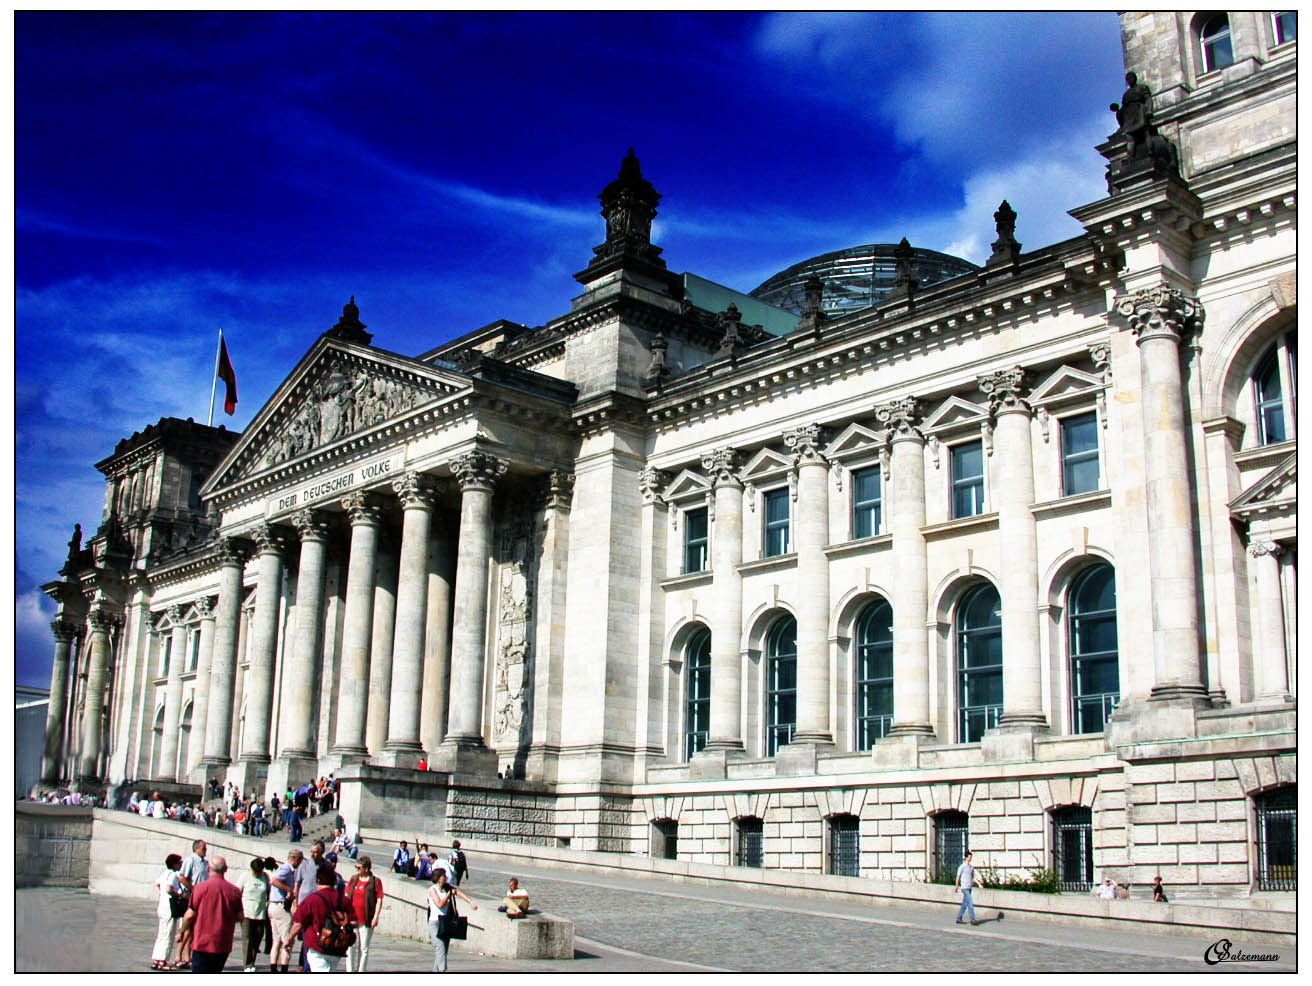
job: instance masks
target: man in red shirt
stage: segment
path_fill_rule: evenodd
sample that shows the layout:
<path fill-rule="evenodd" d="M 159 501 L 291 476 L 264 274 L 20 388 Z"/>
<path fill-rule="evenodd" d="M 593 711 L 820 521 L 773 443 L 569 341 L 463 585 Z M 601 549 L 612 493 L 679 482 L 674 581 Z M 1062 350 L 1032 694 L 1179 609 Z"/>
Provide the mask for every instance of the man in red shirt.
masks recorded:
<path fill-rule="evenodd" d="M 209 861 L 210 878 L 197 885 L 193 891 L 189 908 L 184 916 L 177 941 L 181 942 L 188 931 L 192 931 L 191 971 L 200 973 L 221 972 L 233 945 L 234 929 L 243 912 L 241 890 L 225 878 L 227 863 L 223 857 L 217 856 Z"/>
<path fill-rule="evenodd" d="M 325 952 L 320 943 L 319 934 L 334 909 L 351 913 L 351 908 L 343 893 L 335 889 L 337 874 L 332 866 L 325 863 L 319 867 L 316 873 L 316 890 L 304 899 L 293 915 L 293 924 L 285 943 L 287 949 L 303 929 L 305 953 L 310 972 L 335 972 L 342 955 Z"/>

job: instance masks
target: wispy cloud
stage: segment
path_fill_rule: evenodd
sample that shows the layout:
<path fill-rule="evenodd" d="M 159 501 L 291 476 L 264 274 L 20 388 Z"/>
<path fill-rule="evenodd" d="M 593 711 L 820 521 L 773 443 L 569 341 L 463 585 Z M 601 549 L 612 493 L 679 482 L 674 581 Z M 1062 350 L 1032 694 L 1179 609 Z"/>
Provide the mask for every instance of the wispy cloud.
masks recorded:
<path fill-rule="evenodd" d="M 18 233 L 31 233 L 62 236 L 73 238 L 164 245 L 166 241 L 155 236 L 141 232 L 88 226 L 83 224 L 71 223 L 56 217 L 20 206 L 15 209 L 15 228 Z"/>

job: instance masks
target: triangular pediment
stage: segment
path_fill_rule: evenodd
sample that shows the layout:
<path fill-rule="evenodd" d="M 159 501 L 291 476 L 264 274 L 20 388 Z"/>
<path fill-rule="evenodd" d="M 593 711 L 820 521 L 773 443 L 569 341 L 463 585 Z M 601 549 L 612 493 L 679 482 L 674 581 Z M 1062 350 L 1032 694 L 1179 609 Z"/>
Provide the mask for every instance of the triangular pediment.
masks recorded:
<path fill-rule="evenodd" d="M 791 470 L 794 466 L 791 458 L 770 448 L 763 448 L 746 463 L 738 473 L 739 478 L 745 483 L 755 484 L 764 479 L 776 477 Z"/>
<path fill-rule="evenodd" d="M 203 496 L 379 429 L 428 405 L 470 388 L 470 378 L 457 372 L 366 346 L 321 337 L 265 405 L 201 491 Z"/>
<path fill-rule="evenodd" d="M 953 395 L 947 399 L 925 419 L 922 430 L 926 432 L 933 432 L 971 425 L 976 425 L 987 419 L 987 408 Z"/>
<path fill-rule="evenodd" d="M 1296 481 L 1297 453 L 1292 453 L 1283 459 L 1268 473 L 1231 502 L 1230 508 L 1233 513 L 1242 515 L 1277 506 L 1295 506 L 1297 497 Z"/>
<path fill-rule="evenodd" d="M 689 469 L 683 469 L 666 488 L 660 497 L 665 501 L 669 502 L 703 496 L 710 491 L 710 484 L 707 478 Z"/>
<path fill-rule="evenodd" d="M 1092 393 L 1104 387 L 1104 382 L 1099 376 L 1067 366 L 1062 365 L 1033 390 L 1029 398 L 1029 403 L 1034 406 L 1039 406 L 1060 401 L 1065 398 L 1077 397 Z"/>
<path fill-rule="evenodd" d="M 878 452 L 884 445 L 884 435 L 856 422 L 846 427 L 824 450 L 824 456 L 831 461 L 840 461 L 854 456 Z"/>

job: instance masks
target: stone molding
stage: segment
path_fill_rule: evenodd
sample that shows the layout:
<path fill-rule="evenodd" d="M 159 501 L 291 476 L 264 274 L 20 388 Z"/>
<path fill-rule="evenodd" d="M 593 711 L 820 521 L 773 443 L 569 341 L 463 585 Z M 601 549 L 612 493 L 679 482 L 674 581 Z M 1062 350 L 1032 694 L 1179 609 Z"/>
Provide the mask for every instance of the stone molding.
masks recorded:
<path fill-rule="evenodd" d="M 399 499 L 404 509 L 432 509 L 440 489 L 438 482 L 435 478 L 427 474 L 411 470 L 393 481 L 392 488 Z"/>
<path fill-rule="evenodd" d="M 1157 338 L 1168 338 L 1180 344 L 1191 334 L 1201 330 L 1205 315 L 1202 306 L 1179 289 L 1163 285 L 1155 287 L 1134 292 L 1117 300 L 1114 310 L 1126 323 L 1140 345 L 1147 340 Z"/>
<path fill-rule="evenodd" d="M 741 487 L 742 484 L 736 473 L 741 464 L 741 455 L 736 449 L 727 446 L 711 450 L 701 456 L 701 466 L 709 477 L 713 489 L 722 485 Z"/>
<path fill-rule="evenodd" d="M 1031 408 L 1026 398 L 1030 391 L 1026 383 L 1026 372 L 1020 365 L 981 376 L 977 381 L 980 389 L 988 399 L 990 412 L 994 416 L 1004 413 L 1030 413 Z"/>
<path fill-rule="evenodd" d="M 473 451 L 455 458 L 450 465 L 462 491 L 477 490 L 492 491 L 496 482 L 508 469 L 508 461 L 479 451 Z"/>

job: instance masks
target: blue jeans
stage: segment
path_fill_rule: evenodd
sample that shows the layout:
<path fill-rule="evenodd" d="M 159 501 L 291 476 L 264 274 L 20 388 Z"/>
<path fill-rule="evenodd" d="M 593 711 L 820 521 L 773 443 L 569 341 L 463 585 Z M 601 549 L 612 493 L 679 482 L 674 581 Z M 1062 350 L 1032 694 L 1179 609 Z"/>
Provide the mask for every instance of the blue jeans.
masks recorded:
<path fill-rule="evenodd" d="M 956 921 L 960 922 L 963 916 L 969 911 L 969 921 L 975 922 L 976 918 L 973 901 L 973 888 L 962 888 L 962 901 Z"/>

